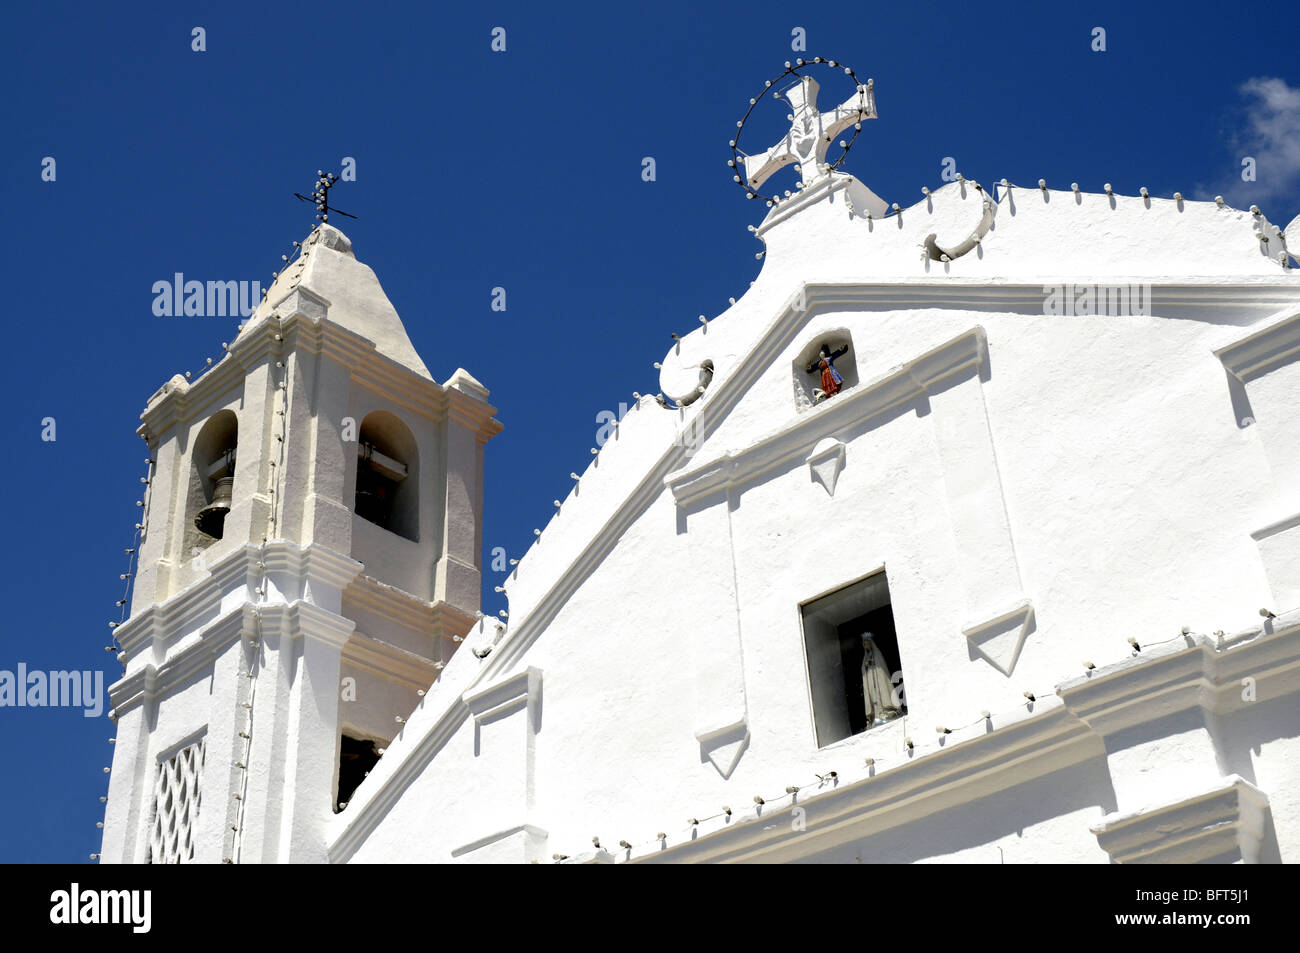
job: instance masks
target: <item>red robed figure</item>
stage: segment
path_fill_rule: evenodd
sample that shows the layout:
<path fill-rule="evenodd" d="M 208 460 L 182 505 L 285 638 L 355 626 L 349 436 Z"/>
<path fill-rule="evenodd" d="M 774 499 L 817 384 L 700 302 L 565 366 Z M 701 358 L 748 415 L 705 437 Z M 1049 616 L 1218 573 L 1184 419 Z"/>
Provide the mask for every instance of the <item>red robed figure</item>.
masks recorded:
<path fill-rule="evenodd" d="M 806 367 L 807 373 L 816 373 L 820 371 L 821 380 L 820 387 L 827 397 L 833 396 L 839 392 L 843 383 L 843 378 L 834 367 L 833 361 L 848 352 L 848 345 L 844 345 L 831 351 L 824 345 L 820 351 L 819 357 Z"/>

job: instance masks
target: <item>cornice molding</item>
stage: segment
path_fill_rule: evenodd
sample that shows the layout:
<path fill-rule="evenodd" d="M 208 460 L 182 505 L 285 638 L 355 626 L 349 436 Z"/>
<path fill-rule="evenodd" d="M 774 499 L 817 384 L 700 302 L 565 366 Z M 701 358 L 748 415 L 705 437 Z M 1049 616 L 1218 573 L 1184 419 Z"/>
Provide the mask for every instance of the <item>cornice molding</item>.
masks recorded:
<path fill-rule="evenodd" d="M 239 640 L 244 632 L 251 630 L 251 606 L 237 606 L 200 630 L 196 639 L 182 651 L 159 666 L 150 661 L 131 671 L 108 689 L 113 718 L 117 718 L 144 702 L 161 698 L 184 684 L 195 675 L 206 671 L 227 648 Z"/>
<path fill-rule="evenodd" d="M 342 650 L 355 631 L 355 622 L 312 603 L 300 600 L 286 605 L 262 607 L 263 615 L 280 613 L 293 637 L 312 640 L 328 647 Z"/>
<path fill-rule="evenodd" d="M 1280 366 L 1300 359 L 1300 310 L 1291 315 L 1214 352 L 1228 371 L 1244 383 L 1266 374 Z"/>
<path fill-rule="evenodd" d="M 1163 645 L 1146 646 L 1129 658 L 1062 683 L 1056 690 L 1066 707 L 1103 739 L 1151 720 L 1153 710 L 1165 715 L 1199 707 L 1209 714 L 1224 715 L 1243 708 L 1241 678 L 1252 678 L 1261 698 L 1278 693 L 1277 683 L 1285 693 L 1296 689 L 1288 684 L 1300 677 L 1300 611 L 1265 623 L 1260 629 L 1242 633 L 1230 640 L 1190 632 Z"/>
<path fill-rule="evenodd" d="M 542 684 L 542 670 L 530 667 L 513 675 L 480 689 L 462 694 L 462 702 L 477 724 L 526 704 L 536 704 L 540 699 Z"/>
<path fill-rule="evenodd" d="M 447 388 L 443 393 L 444 402 L 447 419 L 466 427 L 480 436 L 480 441 L 484 442 L 503 429 L 502 425 L 493 418 L 498 410 L 485 400 L 456 388 Z"/>
<path fill-rule="evenodd" d="M 294 354 L 327 357 L 348 367 L 355 382 L 415 414 L 441 423 L 450 413 L 459 422 L 474 429 L 484 443 L 503 428 L 493 418 L 497 410 L 485 400 L 456 388 L 446 388 L 377 350 L 375 343 L 328 318 L 329 303 L 306 289 L 296 288 L 289 292 L 263 322 L 241 334 L 228 347 L 226 357 L 194 381 L 166 392 L 166 384 L 153 395 L 141 418 L 140 432 L 156 440 L 178 422 L 195 419 L 217 399 L 242 383 L 251 369 L 280 355 L 289 360 Z"/>
<path fill-rule="evenodd" d="M 343 648 L 342 657 L 344 661 L 396 682 L 413 691 L 426 690 L 438 677 L 438 670 L 432 660 L 363 634 L 354 630 Z"/>
<path fill-rule="evenodd" d="M 170 639 L 197 627 L 200 619 L 217 611 L 226 596 L 241 586 L 251 586 L 257 570 L 258 547 L 252 544 L 244 544 L 233 549 L 210 567 L 207 574 L 193 581 L 183 589 L 161 602 L 153 603 L 133 615 L 115 629 L 115 634 L 124 651 L 128 652 L 128 672 L 130 668 L 129 660 L 153 645 L 164 652 Z"/>
<path fill-rule="evenodd" d="M 349 557 L 314 543 L 304 546 L 285 540 L 268 541 L 260 558 L 268 573 L 281 573 L 292 574 L 310 582 L 314 581 L 343 591 L 364 569 L 363 564 Z M 259 547 L 248 546 L 253 553 L 259 553 Z"/>
<path fill-rule="evenodd" d="M 862 827 L 864 834 L 897 826 L 990 793 L 992 779 L 1014 777 L 1017 783 L 1105 754 L 1104 737 L 1114 731 L 1166 718 L 1173 704 L 1200 704 L 1219 714 L 1243 707 L 1238 680 L 1245 673 L 1257 680 L 1262 698 L 1300 693 L 1300 611 L 1255 630 L 1219 639 L 1191 634 L 1191 645 L 1153 646 L 1132 657 L 1056 686 L 1058 700 L 1040 699 L 1030 715 L 998 714 L 990 719 L 995 729 L 985 734 L 953 733 L 951 743 L 922 750 L 901 764 L 876 773 L 873 768 L 842 770 L 829 790 L 800 790 L 797 803 L 816 813 L 816 825 L 796 834 L 789 825 L 763 821 L 774 809 L 764 805 L 683 833 L 675 844 L 673 838 L 618 855 L 619 862 L 758 862 L 800 859 L 842 841 L 845 827 Z M 1099 826 L 1118 831 L 1127 817 L 1116 816 Z M 1179 804 L 1194 805 L 1201 796 L 1200 791 Z M 1214 678 L 1203 677 L 1207 665 Z"/>
<path fill-rule="evenodd" d="M 201 625 L 203 619 L 220 613 L 224 619 L 232 610 L 222 613 L 221 606 L 241 588 L 246 589 L 240 603 L 250 607 L 255 605 L 252 594 L 261 577 L 260 563 L 266 567 L 265 572 L 291 575 L 308 584 L 298 588 L 305 592 L 313 582 L 343 591 L 362 569 L 361 563 L 316 544 L 300 547 L 290 541 L 276 540 L 261 546 L 244 544 L 235 548 L 210 567 L 208 573 L 161 603 L 154 603 L 132 616 L 114 631 L 127 657 L 126 681 L 144 666 L 157 666 L 160 670 L 180 661 L 182 656 L 196 650 L 196 644 L 183 644 L 175 658 L 169 656 L 172 649 L 196 632 L 205 634 L 213 623 Z M 284 608 L 285 602 L 258 605 L 262 613 L 274 613 Z M 297 605 L 301 599 L 287 604 Z"/>
<path fill-rule="evenodd" d="M 362 611 L 368 612 L 406 628 L 419 631 L 431 631 L 434 624 L 434 604 L 420 599 L 412 594 L 367 575 L 362 571 L 349 583 L 343 594 L 344 606 L 351 605 Z"/>
<path fill-rule="evenodd" d="M 350 605 L 361 611 L 369 612 L 410 630 L 426 634 L 431 638 L 449 639 L 453 636 L 463 636 L 475 623 L 476 617 L 442 600 L 430 602 L 422 600 L 410 593 L 361 573 L 349 583 L 343 594 L 344 606 Z"/>
<path fill-rule="evenodd" d="M 715 458 L 667 476 L 664 482 L 679 506 L 687 506 L 718 491 L 735 487 L 769 471 L 786 467 L 806 458 L 813 446 L 855 422 L 874 417 L 924 396 L 930 388 L 966 370 L 976 372 L 987 359 L 987 344 L 984 328 L 977 326 L 873 380 L 862 383 L 814 407 L 738 451 L 728 451 Z"/>
<path fill-rule="evenodd" d="M 1136 812 L 1108 815 L 1090 829 L 1114 863 L 1137 863 L 1190 864 L 1211 862 L 1235 854 L 1246 863 L 1257 863 L 1269 808 L 1268 796 L 1254 785 L 1237 775 L 1230 775 L 1212 787 L 1172 803 L 1146 807 Z"/>
<path fill-rule="evenodd" d="M 793 804 L 780 806 L 759 805 L 725 818 L 713 820 L 618 856 L 620 862 L 686 862 L 697 863 L 786 862 L 811 856 L 850 837 L 854 839 L 916 820 L 1033 777 L 1047 774 L 1103 754 L 1096 738 L 1061 706 L 1043 702 L 1031 716 L 1018 718 L 1005 726 L 929 750 L 918 749 L 908 761 L 878 772 L 873 767 L 838 769 L 836 778 L 821 787 L 800 789 Z M 787 813 L 797 804 L 817 820 L 800 832 L 787 823 L 772 824 L 770 814 Z"/>

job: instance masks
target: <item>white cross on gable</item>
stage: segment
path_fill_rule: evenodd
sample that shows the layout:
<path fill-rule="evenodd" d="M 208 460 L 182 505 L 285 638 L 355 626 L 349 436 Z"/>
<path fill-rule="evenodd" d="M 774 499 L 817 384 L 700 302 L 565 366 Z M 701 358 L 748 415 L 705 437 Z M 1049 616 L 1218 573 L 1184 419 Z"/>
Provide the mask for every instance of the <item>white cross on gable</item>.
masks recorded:
<path fill-rule="evenodd" d="M 872 80 L 859 87 L 857 93 L 828 113 L 820 113 L 815 105 L 820 86 L 811 76 L 803 76 L 784 93 L 793 110 L 791 128 L 784 139 L 761 155 L 744 157 L 744 170 L 748 186 L 756 190 L 773 174 L 785 165 L 795 163 L 799 164 L 803 182 L 807 185 L 823 174 L 826 155 L 833 138 L 842 130 L 863 120 L 876 118 Z"/>

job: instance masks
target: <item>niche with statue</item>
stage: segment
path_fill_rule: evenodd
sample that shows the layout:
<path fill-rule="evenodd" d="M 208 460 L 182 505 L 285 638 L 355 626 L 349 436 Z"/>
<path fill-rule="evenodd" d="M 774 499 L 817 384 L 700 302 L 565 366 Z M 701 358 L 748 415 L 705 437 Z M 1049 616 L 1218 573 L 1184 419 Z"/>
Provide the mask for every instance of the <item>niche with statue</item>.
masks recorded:
<path fill-rule="evenodd" d="M 851 335 L 847 329 L 840 328 L 820 333 L 809 340 L 795 356 L 792 368 L 795 401 L 797 410 L 801 412 L 834 398 L 858 384 L 857 362 Z"/>

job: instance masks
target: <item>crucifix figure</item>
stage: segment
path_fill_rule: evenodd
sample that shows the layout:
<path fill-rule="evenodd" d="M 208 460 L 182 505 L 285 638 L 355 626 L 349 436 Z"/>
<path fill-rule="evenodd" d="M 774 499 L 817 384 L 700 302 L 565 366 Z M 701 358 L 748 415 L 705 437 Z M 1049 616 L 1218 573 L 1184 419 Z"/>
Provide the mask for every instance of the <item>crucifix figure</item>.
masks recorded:
<path fill-rule="evenodd" d="M 773 174 L 787 164 L 797 163 L 805 186 L 822 175 L 826 156 L 834 136 L 844 129 L 863 120 L 876 118 L 872 80 L 868 80 L 853 96 L 826 114 L 819 112 L 816 103 L 820 85 L 810 76 L 801 76 L 799 81 L 784 91 L 793 111 L 791 115 L 792 125 L 784 139 L 761 155 L 743 157 L 746 185 L 755 190 Z"/>
<path fill-rule="evenodd" d="M 832 348 L 829 343 L 825 343 L 820 347 L 819 356 L 806 367 L 806 372 L 810 374 L 820 374 L 820 387 L 815 389 L 815 400 L 818 402 L 838 394 L 843 384 L 843 378 L 834 366 L 833 361 L 847 353 L 849 348 L 847 344 L 837 348 Z"/>

